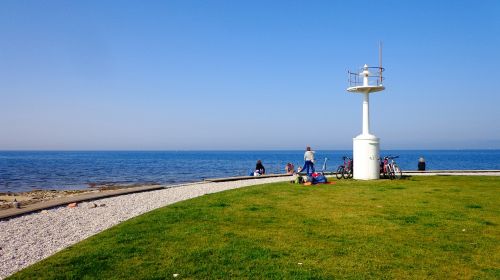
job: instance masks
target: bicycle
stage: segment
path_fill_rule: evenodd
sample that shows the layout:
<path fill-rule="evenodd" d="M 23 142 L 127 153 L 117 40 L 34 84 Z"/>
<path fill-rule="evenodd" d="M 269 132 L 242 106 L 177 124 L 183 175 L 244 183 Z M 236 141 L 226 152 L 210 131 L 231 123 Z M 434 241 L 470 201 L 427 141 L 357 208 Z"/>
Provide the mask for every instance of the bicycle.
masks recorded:
<path fill-rule="evenodd" d="M 395 159 L 399 157 L 400 156 L 385 156 L 381 162 L 380 165 L 380 172 L 383 177 L 391 179 L 401 179 L 402 177 L 402 171 L 394 160 Z"/>
<path fill-rule="evenodd" d="M 352 170 L 353 165 L 353 161 L 351 158 L 344 156 L 342 158 L 344 162 L 344 163 L 337 168 L 336 177 L 338 179 L 344 178 L 345 179 L 349 179 L 353 177 L 353 168 Z"/>

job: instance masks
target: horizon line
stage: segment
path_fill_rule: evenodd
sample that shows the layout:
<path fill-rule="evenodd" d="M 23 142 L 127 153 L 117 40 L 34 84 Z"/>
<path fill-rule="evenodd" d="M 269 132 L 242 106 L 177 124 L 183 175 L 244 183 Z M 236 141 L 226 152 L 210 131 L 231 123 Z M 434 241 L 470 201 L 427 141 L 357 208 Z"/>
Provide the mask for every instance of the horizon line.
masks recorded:
<path fill-rule="evenodd" d="M 0 152 L 252 152 L 295 151 L 302 151 L 306 149 L 142 149 L 144 150 L 136 149 L 67 149 L 0 149 Z M 418 151 L 465 151 L 488 150 L 500 150 L 500 148 L 430 148 L 426 149 L 406 148 L 393 148 L 389 149 L 379 149 L 382 151 L 395 150 Z M 318 149 L 314 151 L 352 151 L 352 148 L 348 149 Z"/>

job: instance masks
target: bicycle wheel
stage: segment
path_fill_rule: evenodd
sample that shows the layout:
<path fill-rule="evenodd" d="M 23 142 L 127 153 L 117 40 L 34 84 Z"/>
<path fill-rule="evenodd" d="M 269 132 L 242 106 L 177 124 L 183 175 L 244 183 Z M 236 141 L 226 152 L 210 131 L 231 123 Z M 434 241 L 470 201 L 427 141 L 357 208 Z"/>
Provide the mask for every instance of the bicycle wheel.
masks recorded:
<path fill-rule="evenodd" d="M 337 179 L 341 179 L 343 177 L 344 167 L 345 166 L 339 166 L 336 173 L 336 177 Z"/>
<path fill-rule="evenodd" d="M 385 166 L 381 172 L 382 175 L 384 179 L 388 179 L 389 177 L 389 167 L 387 166 Z"/>
<path fill-rule="evenodd" d="M 391 180 L 394 179 L 395 179 L 395 177 L 394 168 L 392 164 L 389 164 L 387 170 L 388 168 L 387 172 L 388 170 L 388 176 Z"/>
<path fill-rule="evenodd" d="M 394 165 L 394 173 L 395 179 L 401 179 L 402 177 L 402 172 L 400 168 L 395 163 Z"/>
<path fill-rule="evenodd" d="M 346 179 L 350 179 L 354 176 L 353 175 L 352 169 L 349 169 L 344 171 L 345 175 L 344 179 L 345 178 Z"/>
<path fill-rule="evenodd" d="M 342 178 L 347 179 L 348 179 L 348 170 L 345 168 L 344 167 L 342 174 Z"/>

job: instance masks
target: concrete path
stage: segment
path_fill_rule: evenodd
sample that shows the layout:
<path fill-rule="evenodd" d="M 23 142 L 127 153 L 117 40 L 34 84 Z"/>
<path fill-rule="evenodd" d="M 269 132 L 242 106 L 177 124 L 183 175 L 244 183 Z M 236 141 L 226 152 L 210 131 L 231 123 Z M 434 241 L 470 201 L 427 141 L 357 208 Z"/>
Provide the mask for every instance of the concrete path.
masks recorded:
<path fill-rule="evenodd" d="M 448 176 L 454 175 L 455 176 L 500 176 L 500 170 L 439 170 L 417 171 L 404 171 L 403 169 L 403 175 L 408 176 L 431 176 L 435 175 Z"/>

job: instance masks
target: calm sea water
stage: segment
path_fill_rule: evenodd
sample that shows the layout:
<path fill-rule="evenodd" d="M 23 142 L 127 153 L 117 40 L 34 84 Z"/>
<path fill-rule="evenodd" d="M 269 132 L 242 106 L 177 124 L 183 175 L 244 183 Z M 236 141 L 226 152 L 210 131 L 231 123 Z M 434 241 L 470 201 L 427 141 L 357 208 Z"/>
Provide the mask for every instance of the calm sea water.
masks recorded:
<path fill-rule="evenodd" d="M 88 188 L 89 184 L 104 184 L 108 183 L 121 184 L 151 183 L 170 184 L 199 181 L 208 178 L 224 177 L 246 175 L 254 168 L 256 160 L 261 159 L 268 173 L 282 173 L 287 162 L 292 162 L 296 167 L 303 164 L 303 151 L 186 151 L 178 152 L 172 151 L 144 152 L 118 151 L 106 152 L 101 151 L 89 152 L 52 152 L 0 151 L 0 192 L 13 191 L 27 191 L 35 189 L 83 189 Z M 394 150 L 390 151 L 382 151 L 381 155 L 399 155 L 398 163 L 403 170 L 416 170 L 419 156 L 426 158 L 427 169 L 456 169 L 460 170 L 469 169 L 500 169 L 500 150 L 433 150 L 429 151 Z M 317 168 L 321 169 L 325 158 L 328 158 L 327 165 L 327 171 L 334 171 L 340 163 L 343 155 L 351 156 L 353 151 L 340 151 L 316 151 Z"/>

